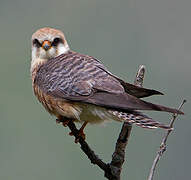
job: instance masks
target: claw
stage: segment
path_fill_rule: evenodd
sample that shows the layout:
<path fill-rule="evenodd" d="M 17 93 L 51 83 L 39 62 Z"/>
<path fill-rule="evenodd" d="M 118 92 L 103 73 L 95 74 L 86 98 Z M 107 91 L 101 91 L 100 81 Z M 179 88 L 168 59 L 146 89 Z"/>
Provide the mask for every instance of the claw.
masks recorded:
<path fill-rule="evenodd" d="M 57 124 L 60 124 L 63 120 L 62 121 L 63 117 L 59 115 L 58 114 L 56 121 Z"/>
<path fill-rule="evenodd" d="M 75 139 L 75 143 L 78 143 L 80 138 L 83 138 L 81 139 L 85 140 L 86 136 L 84 132 L 82 132 L 84 131 L 80 129 L 78 132 L 77 138 L 76 136 Z M 73 132 L 70 132 L 69 134 L 70 136 L 74 136 Z"/>
<path fill-rule="evenodd" d="M 81 137 L 84 141 L 86 137 L 86 136 L 83 131 L 86 126 L 88 122 L 84 122 L 80 129 L 79 128 L 78 133 L 76 137 L 75 138 L 75 143 L 78 143 Z M 62 123 L 62 125 L 66 127 L 67 125 L 68 127 L 68 123 L 72 120 L 70 119 L 68 119 L 61 116 L 58 116 L 57 120 L 56 118 L 56 123 L 58 124 Z M 74 135 L 71 131 L 69 134 L 70 136 L 74 136 Z"/>
<path fill-rule="evenodd" d="M 56 123 L 58 124 L 63 123 L 61 124 L 65 127 L 67 127 L 68 123 L 69 123 L 70 119 L 65 119 L 61 116 L 58 116 L 57 120 L 56 118 Z"/>
<path fill-rule="evenodd" d="M 56 124 L 60 124 L 62 122 L 58 119 L 56 119 Z"/>
<path fill-rule="evenodd" d="M 66 127 L 67 127 L 68 124 L 70 120 L 64 120 L 62 123 L 63 126 Z"/>
<path fill-rule="evenodd" d="M 78 135 L 79 136 L 75 138 L 75 143 L 78 143 L 80 138 L 80 137 L 84 140 L 85 140 L 85 136 L 86 137 L 83 131 L 79 131 Z"/>
<path fill-rule="evenodd" d="M 74 135 L 71 131 L 69 134 L 70 136 L 74 136 Z"/>

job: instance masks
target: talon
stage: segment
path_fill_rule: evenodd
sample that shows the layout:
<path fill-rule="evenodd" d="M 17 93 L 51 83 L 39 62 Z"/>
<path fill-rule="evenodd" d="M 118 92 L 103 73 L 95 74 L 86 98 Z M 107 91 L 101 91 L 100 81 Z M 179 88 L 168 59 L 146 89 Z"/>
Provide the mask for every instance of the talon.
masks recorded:
<path fill-rule="evenodd" d="M 81 137 L 84 141 L 85 140 L 85 136 L 84 132 L 79 130 L 78 135 L 79 136 L 75 138 L 75 143 L 78 143 Z M 73 134 L 73 133 L 72 132 L 72 134 Z"/>
<path fill-rule="evenodd" d="M 68 124 L 70 120 L 64 120 L 62 123 L 63 126 L 66 127 L 67 127 Z"/>
<path fill-rule="evenodd" d="M 70 136 L 74 136 L 74 135 L 71 131 L 69 134 Z"/>
<path fill-rule="evenodd" d="M 76 144 L 79 143 L 79 138 L 75 138 L 75 142 Z"/>
<path fill-rule="evenodd" d="M 63 121 L 63 117 L 59 115 L 58 114 L 56 121 L 57 124 L 59 124 Z"/>
<path fill-rule="evenodd" d="M 75 143 L 78 143 L 80 138 L 81 137 L 84 141 L 86 136 L 85 133 L 84 134 L 83 129 L 80 129 L 78 133 L 78 137 L 75 139 Z"/>
<path fill-rule="evenodd" d="M 85 140 L 85 136 L 86 137 L 83 131 L 86 126 L 88 122 L 84 122 L 80 129 L 78 133 L 78 137 L 75 139 L 75 143 L 78 143 L 79 141 L 80 136 L 83 140 Z"/>
<path fill-rule="evenodd" d="M 60 124 L 62 122 L 58 119 L 56 119 L 56 124 Z"/>
<path fill-rule="evenodd" d="M 86 136 L 84 132 L 82 131 L 80 131 L 78 136 L 82 138 L 84 141 L 86 137 Z"/>
<path fill-rule="evenodd" d="M 83 131 L 79 130 L 77 136 L 76 138 L 75 136 L 75 143 L 78 143 L 80 138 L 82 138 L 84 141 L 86 136 Z M 70 136 L 74 136 L 73 132 L 70 132 L 69 134 Z"/>
<path fill-rule="evenodd" d="M 58 114 L 56 121 L 57 124 L 63 123 L 61 124 L 65 127 L 68 126 L 68 122 L 69 123 L 71 119 L 66 118 L 62 116 L 59 116 Z"/>

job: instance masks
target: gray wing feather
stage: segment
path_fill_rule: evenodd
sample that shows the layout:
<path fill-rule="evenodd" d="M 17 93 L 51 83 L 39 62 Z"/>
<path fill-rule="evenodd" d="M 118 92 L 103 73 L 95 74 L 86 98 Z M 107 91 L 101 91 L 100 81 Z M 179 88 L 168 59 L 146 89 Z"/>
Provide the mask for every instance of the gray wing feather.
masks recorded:
<path fill-rule="evenodd" d="M 127 85 L 122 85 L 120 79 L 111 74 L 99 61 L 89 56 L 88 56 L 73 52 L 69 52 L 69 53 L 61 55 L 57 57 L 50 60 L 39 68 L 35 79 L 35 83 L 39 86 L 42 91 L 53 96 L 57 98 L 62 98 L 74 101 L 80 101 L 110 108 L 128 110 L 128 109 L 137 110 L 151 110 L 164 111 L 176 113 L 181 113 L 180 111 L 162 106 L 153 104 L 139 99 L 125 92 L 124 86 L 127 90 Z"/>
<path fill-rule="evenodd" d="M 96 90 L 103 91 L 111 93 L 123 93 L 124 89 L 120 82 L 105 71 L 100 68 L 101 64 L 96 60 L 88 56 L 83 55 L 76 53 L 72 53 L 67 55 L 63 55 L 56 58 L 50 60 L 45 64 L 40 67 L 36 76 L 35 81 L 41 89 L 45 92 L 54 96 L 58 96 L 63 98 L 66 97 L 79 97 L 88 96 L 92 94 Z"/>

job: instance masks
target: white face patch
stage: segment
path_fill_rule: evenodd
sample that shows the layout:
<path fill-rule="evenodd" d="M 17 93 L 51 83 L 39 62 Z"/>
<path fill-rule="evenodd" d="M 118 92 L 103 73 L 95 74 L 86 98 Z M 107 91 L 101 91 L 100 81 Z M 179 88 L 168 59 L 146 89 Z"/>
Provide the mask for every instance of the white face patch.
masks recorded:
<path fill-rule="evenodd" d="M 46 60 L 53 58 L 62 54 L 66 53 L 69 49 L 68 44 L 66 47 L 64 44 L 60 43 L 57 47 L 52 46 L 48 51 L 45 51 L 41 46 L 38 50 L 35 46 L 34 49 L 34 57 L 36 53 L 36 57 L 33 58 L 35 58 L 48 59 Z"/>
<path fill-rule="evenodd" d="M 39 58 L 43 59 L 47 59 L 47 60 L 52 58 L 56 56 L 56 48 L 55 47 L 51 47 L 48 51 L 45 51 L 41 46 L 39 49 Z"/>
<path fill-rule="evenodd" d="M 70 50 L 68 45 L 66 42 L 65 45 L 61 43 L 57 46 L 57 56 L 58 56 L 67 52 Z"/>
<path fill-rule="evenodd" d="M 31 68 L 31 72 L 34 68 L 34 67 L 40 63 L 41 63 L 50 59 L 56 57 L 69 51 L 70 50 L 68 45 L 66 41 L 64 42 L 66 43 L 60 43 L 56 46 L 52 46 L 49 50 L 45 51 L 42 47 L 37 47 L 33 45 L 32 46 L 32 55 Z M 47 37 L 51 40 L 49 41 L 52 42 L 53 37 Z M 41 39 L 38 41 L 41 43 L 44 41 Z"/>

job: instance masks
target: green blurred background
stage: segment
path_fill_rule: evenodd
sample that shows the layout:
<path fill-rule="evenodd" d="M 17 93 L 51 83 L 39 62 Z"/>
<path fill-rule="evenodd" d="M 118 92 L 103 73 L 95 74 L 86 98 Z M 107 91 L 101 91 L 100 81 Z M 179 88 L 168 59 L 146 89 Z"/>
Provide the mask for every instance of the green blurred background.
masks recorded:
<path fill-rule="evenodd" d="M 52 180 L 65 179 L 70 180 L 81 179 L 85 180 L 94 179 L 104 179 L 102 170 L 93 166 L 75 143 L 73 137 L 68 136 L 69 130 L 55 123 L 55 117 L 50 116 L 37 101 L 32 92 L 30 73 L 30 39 L 33 32 L 42 27 L 49 26 L 63 30 L 72 49 L 79 52 L 97 57 L 115 74 L 127 81 L 133 82 L 138 66 L 143 63 L 147 69 L 144 86 L 148 88 L 153 88 L 164 92 L 165 96 L 146 98 L 151 101 L 174 107 L 178 107 L 183 98 L 190 100 L 191 85 L 190 81 L 191 77 L 191 0 L 185 0 L 99 0 L 18 0 L 0 0 L 0 90 L 0 180 Z M 163 179 L 171 180 L 190 179 L 190 163 L 191 159 L 190 130 L 191 123 L 190 118 L 190 103 L 188 102 L 184 107 L 185 116 L 179 117 L 175 124 L 175 129 L 168 142 L 168 149 L 161 161 L 155 177 L 156 180 Z M 122 179 L 142 180 L 147 178 L 148 173 L 164 132 L 163 130 L 146 130 L 134 126 L 128 147 L 122 175 Z M 88 126 L 85 130 L 87 134 L 87 141 L 103 160 L 109 161 L 114 150 L 114 146 L 122 124 L 113 122 L 102 125 Z M 166 113 L 149 113 L 155 119 L 165 123 L 169 123 L 170 115 Z"/>

